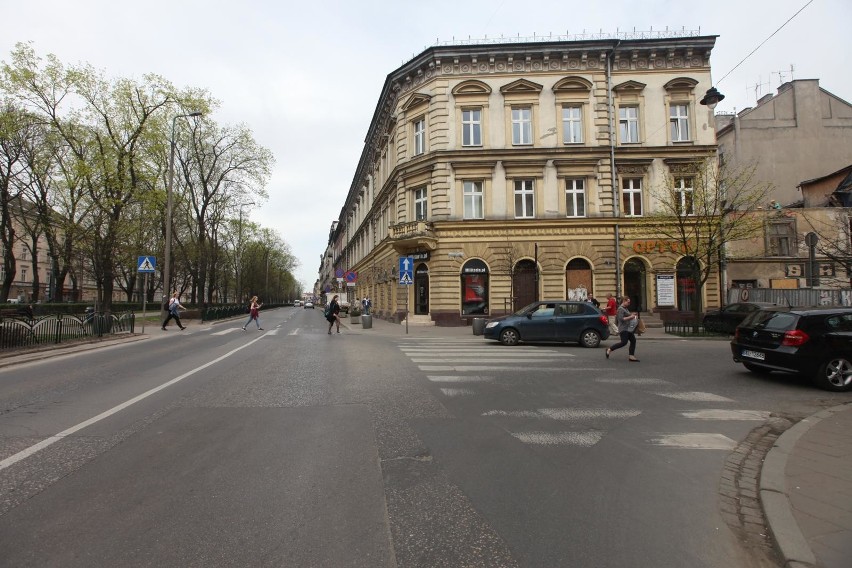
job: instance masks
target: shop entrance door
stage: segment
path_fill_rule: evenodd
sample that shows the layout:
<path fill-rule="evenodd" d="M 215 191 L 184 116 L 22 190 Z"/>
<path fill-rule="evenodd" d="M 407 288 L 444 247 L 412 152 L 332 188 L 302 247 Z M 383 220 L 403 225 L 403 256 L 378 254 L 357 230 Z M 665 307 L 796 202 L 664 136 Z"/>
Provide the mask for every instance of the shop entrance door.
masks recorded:
<path fill-rule="evenodd" d="M 429 312 L 429 278 L 428 267 L 424 264 L 420 264 L 415 271 L 414 285 L 415 303 L 414 309 L 415 315 L 427 315 Z"/>
<path fill-rule="evenodd" d="M 646 298 L 646 273 L 644 265 L 640 260 L 634 258 L 627 261 L 624 266 L 624 292 L 631 300 L 630 311 L 647 311 Z"/>

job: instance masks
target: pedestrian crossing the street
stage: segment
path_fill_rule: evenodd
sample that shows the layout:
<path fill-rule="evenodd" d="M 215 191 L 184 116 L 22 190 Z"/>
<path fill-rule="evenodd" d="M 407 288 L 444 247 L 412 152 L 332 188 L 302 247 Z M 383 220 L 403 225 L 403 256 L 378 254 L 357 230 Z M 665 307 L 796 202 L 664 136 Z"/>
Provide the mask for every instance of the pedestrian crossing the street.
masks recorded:
<path fill-rule="evenodd" d="M 478 339 L 405 338 L 399 340 L 399 347 L 446 399 L 475 399 L 493 389 L 493 384 L 515 377 L 525 369 L 534 369 L 538 372 L 559 371 L 566 377 L 578 376 L 604 386 L 635 388 L 647 395 L 671 399 L 685 404 L 698 403 L 735 404 L 734 400 L 714 393 L 680 390 L 673 382 L 651 376 L 641 377 L 605 376 L 615 369 L 579 363 L 577 355 L 557 346 L 521 345 L 508 349 Z M 480 419 L 494 421 L 516 440 L 534 446 L 587 448 L 598 444 L 613 428 L 642 414 L 640 408 L 618 408 L 548 407 L 540 408 L 486 409 L 480 413 Z M 650 445 L 662 448 L 676 449 L 729 451 L 736 447 L 735 441 L 707 426 L 734 421 L 765 421 L 770 416 L 768 412 L 759 410 L 686 408 L 678 411 L 680 418 L 696 425 L 697 432 L 678 432 L 650 433 L 645 441 Z M 591 379 L 588 372 L 598 375 Z"/>

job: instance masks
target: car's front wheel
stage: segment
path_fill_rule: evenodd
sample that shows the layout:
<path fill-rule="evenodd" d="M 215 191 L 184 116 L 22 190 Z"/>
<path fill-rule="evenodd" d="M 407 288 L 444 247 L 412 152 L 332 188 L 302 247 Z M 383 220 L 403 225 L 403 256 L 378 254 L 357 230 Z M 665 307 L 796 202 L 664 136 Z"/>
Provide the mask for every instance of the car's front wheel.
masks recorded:
<path fill-rule="evenodd" d="M 590 329 L 586 329 L 581 335 L 580 340 L 580 344 L 584 347 L 591 348 L 595 348 L 599 346 L 601 341 L 601 336 L 596 330 Z"/>
<path fill-rule="evenodd" d="M 842 356 L 834 356 L 821 364 L 814 379 L 814 383 L 819 387 L 828 390 L 838 392 L 852 390 L 852 362 L 849 358 Z"/>
<path fill-rule="evenodd" d="M 500 334 L 500 340 L 502 344 L 508 346 L 512 346 L 517 345 L 520 340 L 519 334 L 517 330 L 513 328 L 508 328 L 503 330 Z"/>

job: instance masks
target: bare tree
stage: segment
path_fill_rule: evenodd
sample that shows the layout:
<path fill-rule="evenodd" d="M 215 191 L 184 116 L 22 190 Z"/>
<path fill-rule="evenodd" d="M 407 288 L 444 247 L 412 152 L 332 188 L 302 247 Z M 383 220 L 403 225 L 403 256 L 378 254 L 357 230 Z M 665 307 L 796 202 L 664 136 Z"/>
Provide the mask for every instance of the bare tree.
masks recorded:
<path fill-rule="evenodd" d="M 697 321 L 701 308 L 702 290 L 710 277 L 724 267 L 726 260 L 726 248 L 729 243 L 749 238 L 763 230 L 762 216 L 752 214 L 765 204 L 773 185 L 755 179 L 755 166 L 732 168 L 709 157 L 701 160 L 675 166 L 663 185 L 651 190 L 651 197 L 656 206 L 648 215 L 639 220 L 639 228 L 649 238 L 666 240 L 677 245 L 665 251 L 673 257 L 682 256 L 689 267 L 694 285 L 694 294 L 690 303 Z"/>

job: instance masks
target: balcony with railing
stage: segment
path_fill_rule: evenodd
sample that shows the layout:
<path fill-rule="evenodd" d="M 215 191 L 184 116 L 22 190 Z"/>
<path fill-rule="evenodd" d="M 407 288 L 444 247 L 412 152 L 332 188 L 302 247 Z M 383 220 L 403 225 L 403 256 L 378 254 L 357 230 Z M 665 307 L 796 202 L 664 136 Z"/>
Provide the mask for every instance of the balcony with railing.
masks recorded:
<path fill-rule="evenodd" d="M 389 227 L 389 238 L 395 250 L 401 253 L 405 253 L 417 249 L 434 250 L 437 246 L 437 237 L 434 232 L 432 222 L 421 220 L 395 224 Z"/>

